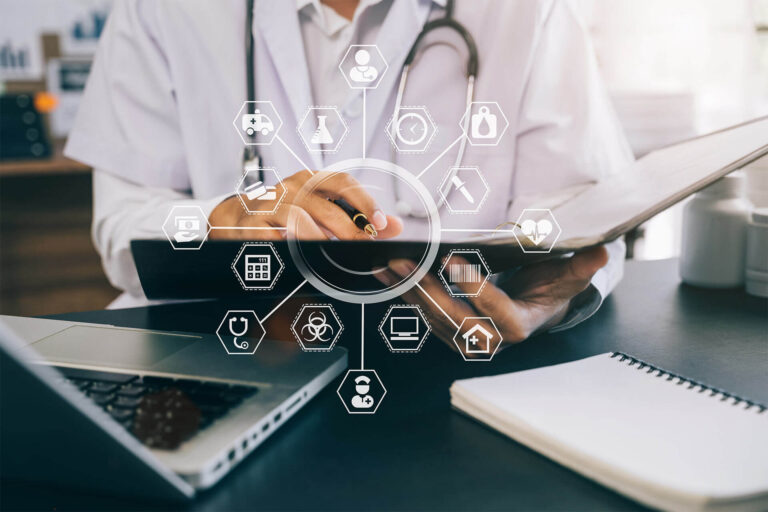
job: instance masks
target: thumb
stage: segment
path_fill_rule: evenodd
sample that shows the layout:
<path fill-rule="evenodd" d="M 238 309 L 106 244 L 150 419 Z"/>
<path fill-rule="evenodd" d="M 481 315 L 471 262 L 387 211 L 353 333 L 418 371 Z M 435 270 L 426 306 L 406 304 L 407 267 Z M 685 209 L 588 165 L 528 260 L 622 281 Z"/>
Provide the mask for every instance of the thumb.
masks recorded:
<path fill-rule="evenodd" d="M 579 279 L 590 279 L 598 270 L 606 265 L 608 261 L 608 253 L 606 248 L 601 245 L 576 254 L 571 258 L 570 265 L 570 270 L 573 276 Z"/>

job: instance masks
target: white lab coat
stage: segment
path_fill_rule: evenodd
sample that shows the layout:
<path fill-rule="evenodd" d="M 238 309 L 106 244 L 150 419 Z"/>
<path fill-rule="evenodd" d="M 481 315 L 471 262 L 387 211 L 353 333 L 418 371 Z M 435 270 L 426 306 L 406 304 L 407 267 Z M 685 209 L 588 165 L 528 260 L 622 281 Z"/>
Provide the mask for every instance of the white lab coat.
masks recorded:
<path fill-rule="evenodd" d="M 244 33 L 244 0 L 124 0 L 116 2 L 102 39 L 76 125 L 69 139 L 65 153 L 96 168 L 97 192 L 111 176 L 137 184 L 122 200 L 106 201 L 95 195 L 94 239 L 112 283 L 138 297 L 142 296 L 127 244 L 131 238 L 162 237 L 161 225 L 171 206 L 185 200 L 202 205 L 207 212 L 233 190 L 241 174 L 242 143 L 232 123 L 246 96 Z M 633 159 L 600 78 L 588 35 L 567 0 L 457 0 L 455 15 L 476 39 L 480 60 L 475 100 L 498 102 L 509 121 L 509 129 L 496 147 L 468 147 L 462 164 L 479 167 L 490 187 L 490 195 L 478 215 L 458 215 L 442 210 L 443 228 L 491 228 L 515 218 L 532 198 L 552 190 L 601 179 L 624 168 Z M 368 157 L 390 159 L 394 155 L 384 128 L 391 116 L 402 62 L 425 21 L 443 14 L 443 0 L 394 0 L 375 41 L 389 64 L 377 89 L 366 92 L 366 131 L 363 127 L 362 90 L 351 90 L 339 108 L 350 130 L 338 152 L 331 154 L 308 153 L 295 126 L 313 102 L 295 4 L 290 0 L 257 0 L 254 15 L 257 99 L 272 101 L 283 122 L 280 135 L 302 161 L 316 168 L 361 155 L 364 134 Z M 426 105 L 439 130 L 436 137 L 424 155 L 397 155 L 398 164 L 417 174 L 460 134 L 459 122 L 464 108 L 466 50 L 454 33 L 442 31 L 427 38 L 425 51 L 413 67 L 403 105 Z M 612 244 L 610 263 L 593 278 L 594 296 L 568 324 L 589 316 L 621 277 L 623 244 Z M 260 148 L 266 164 L 285 177 L 302 169 L 296 158 L 278 142 Z M 434 193 L 455 158 L 456 146 L 421 178 Z M 395 198 L 390 178 L 382 176 L 382 191 L 375 197 L 384 211 L 394 213 Z M 406 219 L 406 234 L 414 224 L 419 220 Z M 430 45 L 436 41 L 450 42 L 454 45 Z"/>

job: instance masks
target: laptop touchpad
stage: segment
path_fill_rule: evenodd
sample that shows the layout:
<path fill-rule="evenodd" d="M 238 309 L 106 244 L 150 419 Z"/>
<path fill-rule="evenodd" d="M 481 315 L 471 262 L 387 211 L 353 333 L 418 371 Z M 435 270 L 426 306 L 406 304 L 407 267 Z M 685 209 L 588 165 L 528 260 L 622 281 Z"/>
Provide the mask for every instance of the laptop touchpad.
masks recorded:
<path fill-rule="evenodd" d="M 162 360 L 184 348 L 188 347 L 200 339 L 198 336 L 105 327 L 73 326 L 32 344 L 31 348 L 38 352 L 43 359 L 52 362 L 95 365 L 131 369 L 149 369 Z"/>

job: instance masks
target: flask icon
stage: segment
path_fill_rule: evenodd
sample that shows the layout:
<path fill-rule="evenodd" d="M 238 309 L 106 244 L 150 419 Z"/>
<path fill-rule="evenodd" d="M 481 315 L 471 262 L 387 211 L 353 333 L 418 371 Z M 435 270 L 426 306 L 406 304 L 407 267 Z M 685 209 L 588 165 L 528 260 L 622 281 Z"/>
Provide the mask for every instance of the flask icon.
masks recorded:
<path fill-rule="evenodd" d="M 486 106 L 481 106 L 476 113 L 471 116 L 471 137 L 474 139 L 492 139 L 497 137 L 497 115 L 490 113 L 490 109 Z"/>
<path fill-rule="evenodd" d="M 317 115 L 317 127 L 310 141 L 313 144 L 319 145 L 322 144 L 332 144 L 334 140 L 329 131 L 326 125 L 326 115 Z"/>

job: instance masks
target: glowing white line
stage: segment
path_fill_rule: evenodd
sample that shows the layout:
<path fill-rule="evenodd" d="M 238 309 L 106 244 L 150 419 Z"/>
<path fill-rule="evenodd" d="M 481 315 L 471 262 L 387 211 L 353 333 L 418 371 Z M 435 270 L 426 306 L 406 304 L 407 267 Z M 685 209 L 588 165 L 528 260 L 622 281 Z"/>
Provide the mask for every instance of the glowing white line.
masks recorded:
<path fill-rule="evenodd" d="M 278 309 L 291 297 L 305 284 L 307 283 L 307 280 L 304 280 L 291 292 L 276 306 L 265 316 L 261 318 L 260 323 L 263 323 L 265 321 Z"/>
<path fill-rule="evenodd" d="M 302 161 L 302 160 L 282 138 L 278 134 L 274 137 L 293 155 L 296 160 L 300 163 L 304 170 L 308 171 L 311 174 L 315 174 L 308 165 Z"/>
<path fill-rule="evenodd" d="M 364 368 L 364 330 L 365 332 L 364 325 L 364 303 L 361 303 L 361 370 L 365 369 Z"/>
<path fill-rule="evenodd" d="M 421 283 L 416 283 L 416 285 L 433 304 L 440 310 L 456 329 L 459 329 L 459 326 L 444 310 L 424 289 L 420 284 Z"/>
<path fill-rule="evenodd" d="M 441 231 L 448 232 L 472 232 L 495 233 L 514 233 L 516 230 L 506 229 L 482 229 L 448 228 L 441 228 Z"/>
<path fill-rule="evenodd" d="M 366 103 L 366 89 L 363 89 L 363 114 L 362 121 L 363 125 L 362 130 L 362 158 L 365 159 L 366 157 L 366 112 L 367 108 Z"/>
<path fill-rule="evenodd" d="M 212 226 L 211 229 L 214 230 L 267 230 L 286 230 L 286 227 L 278 226 Z"/>
<path fill-rule="evenodd" d="M 438 161 L 454 146 L 466 136 L 463 132 L 459 137 L 458 137 L 447 147 L 425 168 L 416 176 L 417 180 L 419 178 L 424 174 Z"/>

